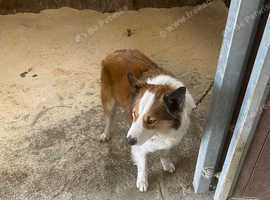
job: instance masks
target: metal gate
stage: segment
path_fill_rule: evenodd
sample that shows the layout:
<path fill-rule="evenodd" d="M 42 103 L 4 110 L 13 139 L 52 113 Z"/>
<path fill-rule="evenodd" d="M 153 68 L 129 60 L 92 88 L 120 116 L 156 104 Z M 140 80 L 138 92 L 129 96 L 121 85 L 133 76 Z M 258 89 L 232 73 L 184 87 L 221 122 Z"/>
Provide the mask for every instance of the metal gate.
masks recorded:
<path fill-rule="evenodd" d="M 269 12 L 270 4 L 263 0 L 232 0 L 226 26 L 215 79 L 212 98 L 203 137 L 201 143 L 198 159 L 193 182 L 195 192 L 200 193 L 205 193 L 209 191 L 210 184 L 217 171 L 218 162 L 220 161 L 221 155 L 224 150 L 224 145 L 228 132 L 239 93 L 251 54 L 262 13 Z M 261 113 L 261 106 L 264 104 L 267 92 L 269 89 L 268 85 L 270 74 L 270 19 L 268 18 L 256 57 L 254 63 L 252 72 L 250 77 L 241 109 L 233 134 L 218 183 L 214 199 L 217 200 L 226 200 L 230 195 L 233 189 L 238 176 L 248 148 Z"/>

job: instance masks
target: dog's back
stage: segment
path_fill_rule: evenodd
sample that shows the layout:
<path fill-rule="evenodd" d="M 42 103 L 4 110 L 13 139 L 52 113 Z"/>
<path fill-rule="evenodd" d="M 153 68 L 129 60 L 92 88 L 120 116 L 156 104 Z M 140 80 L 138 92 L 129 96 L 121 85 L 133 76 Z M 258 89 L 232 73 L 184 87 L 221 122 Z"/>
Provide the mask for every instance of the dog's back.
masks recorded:
<path fill-rule="evenodd" d="M 156 64 L 139 51 L 137 50 L 126 49 L 122 50 L 118 50 L 114 52 L 109 55 L 102 61 L 101 80 L 101 92 L 102 102 L 104 109 L 105 114 L 110 112 L 112 105 L 116 101 L 127 111 L 129 111 L 130 99 L 131 91 L 129 83 L 127 77 L 127 73 L 132 73 L 135 77 L 135 78 L 143 80 L 158 74 L 162 72 L 166 73 L 164 69 L 159 68 Z"/>

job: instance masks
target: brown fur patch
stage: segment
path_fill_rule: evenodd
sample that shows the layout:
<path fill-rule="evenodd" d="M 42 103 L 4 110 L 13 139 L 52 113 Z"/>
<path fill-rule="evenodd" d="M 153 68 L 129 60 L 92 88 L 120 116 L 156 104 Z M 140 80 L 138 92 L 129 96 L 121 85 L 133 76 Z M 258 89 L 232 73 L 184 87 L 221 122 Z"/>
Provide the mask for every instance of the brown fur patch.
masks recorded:
<path fill-rule="evenodd" d="M 157 120 L 156 123 L 155 127 L 152 126 L 151 128 L 161 129 L 162 130 L 166 132 L 166 130 L 171 129 L 171 128 L 178 129 L 181 124 L 181 120 L 182 108 L 179 112 L 176 119 L 170 112 L 169 114 L 169 112 L 166 105 L 164 101 L 164 95 L 166 95 L 174 90 L 168 86 L 164 85 L 166 86 L 159 86 L 159 88 L 154 92 L 155 94 L 155 99 L 153 104 L 148 113 L 147 112 L 148 117 L 151 117 Z"/>
<path fill-rule="evenodd" d="M 140 90 L 136 98 L 134 105 L 133 110 L 136 114 L 136 115 L 135 119 L 133 116 L 133 121 L 136 121 L 138 117 L 138 112 L 140 100 L 143 96 L 146 91 L 148 91 L 155 94 L 155 99 L 153 104 L 148 113 L 146 113 L 143 117 L 143 124 L 145 128 L 150 129 L 157 129 L 162 130 L 165 132 L 172 128 L 174 129 L 178 129 L 181 124 L 181 119 L 182 109 L 178 112 L 177 118 L 173 117 L 172 114 L 169 113 L 165 103 L 163 99 L 165 94 L 166 95 L 171 92 L 175 90 L 174 89 L 167 85 L 157 85 L 145 84 Z M 148 123 L 148 119 L 156 121 L 152 124 Z"/>
<path fill-rule="evenodd" d="M 131 94 L 131 90 L 130 85 L 127 78 L 127 73 L 130 72 L 138 79 L 140 80 L 145 72 L 150 71 L 154 71 L 159 69 L 157 65 L 143 54 L 137 50 L 117 50 L 111 54 L 106 57 L 102 62 L 101 79 L 101 90 L 102 102 L 105 112 L 105 113 L 109 111 L 106 109 L 108 103 L 112 102 L 114 100 L 118 102 L 127 112 L 131 114 L 130 105 L 134 100 L 135 96 L 134 98 Z"/>
<path fill-rule="evenodd" d="M 159 67 L 151 60 L 139 51 L 135 50 L 123 49 L 125 50 L 118 50 L 114 52 L 109 55 L 102 61 L 101 80 L 101 92 L 102 102 L 105 114 L 106 116 L 112 112 L 112 106 L 115 101 L 122 107 L 131 115 L 133 110 L 138 113 L 138 99 L 142 98 L 142 96 L 146 90 L 148 90 L 156 95 L 155 103 L 150 110 L 152 112 L 147 114 L 151 116 L 151 117 L 159 119 L 157 125 L 150 128 L 164 128 L 169 127 L 178 128 L 180 124 L 168 114 L 164 108 L 163 95 L 173 90 L 173 89 L 168 86 L 160 85 L 154 85 L 146 84 L 146 79 L 162 74 L 166 74 L 171 75 L 170 73 L 163 69 Z M 135 78 L 139 80 L 141 84 L 141 88 L 137 94 L 134 95 L 130 92 L 132 91 L 127 77 L 128 72 L 132 73 Z M 138 116 L 133 119 L 135 120 L 139 117 Z"/>

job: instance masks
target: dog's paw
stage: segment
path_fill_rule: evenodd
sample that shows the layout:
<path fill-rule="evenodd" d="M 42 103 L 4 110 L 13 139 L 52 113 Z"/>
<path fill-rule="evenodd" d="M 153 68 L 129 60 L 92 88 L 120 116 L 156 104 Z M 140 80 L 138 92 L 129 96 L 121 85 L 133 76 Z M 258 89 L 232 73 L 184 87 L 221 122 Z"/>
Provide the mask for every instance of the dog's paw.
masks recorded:
<path fill-rule="evenodd" d="M 137 179 L 137 188 L 138 188 L 140 192 L 146 192 L 148 188 L 148 181 L 144 179 Z"/>
<path fill-rule="evenodd" d="M 110 137 L 106 134 L 104 133 L 100 135 L 99 141 L 102 142 L 106 142 L 110 140 Z"/>
<path fill-rule="evenodd" d="M 173 173 L 175 171 L 175 167 L 173 163 L 173 162 L 166 160 L 167 161 L 162 160 L 161 162 L 162 164 L 163 170 L 169 172 L 169 173 Z"/>

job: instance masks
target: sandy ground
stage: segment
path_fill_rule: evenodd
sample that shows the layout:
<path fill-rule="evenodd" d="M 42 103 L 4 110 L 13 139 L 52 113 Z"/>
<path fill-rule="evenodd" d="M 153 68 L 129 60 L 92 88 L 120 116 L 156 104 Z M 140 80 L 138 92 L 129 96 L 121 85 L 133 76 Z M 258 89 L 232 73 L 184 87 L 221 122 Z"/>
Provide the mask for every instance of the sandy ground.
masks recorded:
<path fill-rule="evenodd" d="M 173 157 L 178 170 L 172 175 L 162 172 L 157 154 L 150 155 L 149 168 L 150 189 L 148 193 L 138 193 L 135 186 L 136 170 L 130 158 L 129 148 L 125 142 L 125 135 L 128 129 L 128 122 L 123 120 L 124 116 L 121 109 L 113 127 L 113 138 L 108 144 L 100 144 L 97 139 L 104 128 L 103 112 L 100 104 L 99 87 L 100 61 L 111 51 L 123 48 L 137 48 L 150 57 L 160 65 L 170 70 L 187 85 L 195 100 L 199 98 L 214 76 L 227 15 L 227 10 L 221 1 L 217 0 L 207 7 L 189 7 L 165 9 L 148 8 L 135 11 L 123 11 L 116 13 L 100 13 L 88 10 L 80 11 L 68 8 L 44 11 L 39 14 L 21 14 L 0 16 L 0 185 L 0 199 L 25 199 L 29 200 L 44 199 L 87 199 L 91 200 L 130 199 L 211 199 L 211 195 L 197 195 L 192 193 L 191 184 L 206 113 L 209 97 L 201 104 L 199 110 L 192 114 L 192 128 L 181 144 L 174 149 Z M 167 29 L 188 12 L 192 14 L 176 28 Z M 132 34 L 128 37 L 128 28 Z"/>

